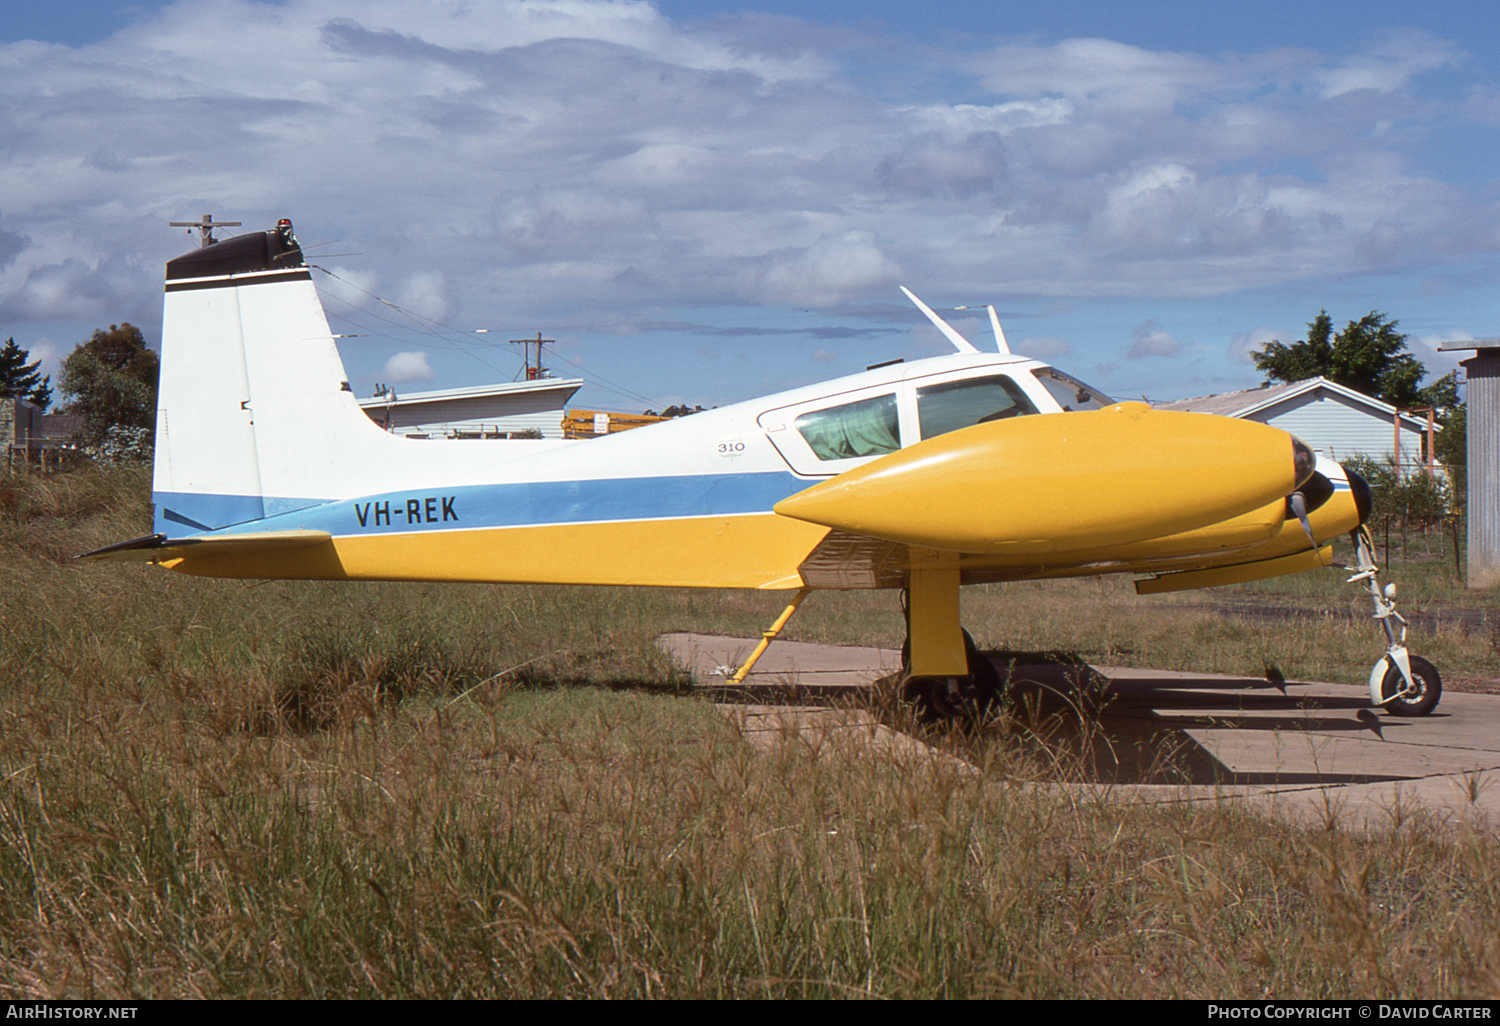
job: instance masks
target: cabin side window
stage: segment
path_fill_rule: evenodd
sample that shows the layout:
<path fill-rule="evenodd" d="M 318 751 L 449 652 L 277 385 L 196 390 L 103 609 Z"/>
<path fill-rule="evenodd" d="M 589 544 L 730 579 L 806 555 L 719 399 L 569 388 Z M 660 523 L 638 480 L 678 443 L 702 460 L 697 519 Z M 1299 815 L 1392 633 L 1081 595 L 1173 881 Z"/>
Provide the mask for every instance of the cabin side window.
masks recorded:
<path fill-rule="evenodd" d="M 1038 412 L 1035 406 L 1012 380 L 1006 377 L 987 377 L 946 382 L 922 387 L 917 390 L 918 419 L 922 438 L 926 439 L 974 425 Z"/>
<path fill-rule="evenodd" d="M 898 416 L 896 398 L 893 393 L 838 406 L 804 413 L 795 419 L 795 427 L 820 461 L 831 461 L 891 453 L 900 449 Z"/>

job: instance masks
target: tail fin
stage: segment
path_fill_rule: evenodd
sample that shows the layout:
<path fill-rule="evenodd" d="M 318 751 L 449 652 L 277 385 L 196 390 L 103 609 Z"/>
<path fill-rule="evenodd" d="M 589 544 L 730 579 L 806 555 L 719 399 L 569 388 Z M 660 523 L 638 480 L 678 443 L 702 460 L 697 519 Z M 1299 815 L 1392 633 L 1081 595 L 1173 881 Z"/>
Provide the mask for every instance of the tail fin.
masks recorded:
<path fill-rule="evenodd" d="M 242 523 L 360 492 L 392 439 L 369 420 L 354 397 L 300 248 L 286 221 L 281 229 L 238 236 L 188 253 L 167 263 L 153 491 L 157 532 L 179 535 Z"/>

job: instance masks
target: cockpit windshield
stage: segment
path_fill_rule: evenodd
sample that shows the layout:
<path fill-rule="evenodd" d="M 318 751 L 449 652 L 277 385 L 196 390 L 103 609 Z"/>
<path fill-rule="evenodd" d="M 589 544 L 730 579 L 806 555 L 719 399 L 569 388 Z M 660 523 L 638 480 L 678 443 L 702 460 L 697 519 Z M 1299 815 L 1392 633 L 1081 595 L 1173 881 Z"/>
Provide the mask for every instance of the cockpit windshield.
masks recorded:
<path fill-rule="evenodd" d="M 1049 367 L 1036 369 L 1033 374 L 1058 403 L 1065 412 L 1101 409 L 1114 404 L 1113 400 L 1103 393 L 1070 375 Z"/>
<path fill-rule="evenodd" d="M 1010 378 L 1002 376 L 964 379 L 921 387 L 916 391 L 921 438 L 927 439 L 966 427 L 1012 417 L 1038 413 L 1037 409 L 1021 390 Z"/>

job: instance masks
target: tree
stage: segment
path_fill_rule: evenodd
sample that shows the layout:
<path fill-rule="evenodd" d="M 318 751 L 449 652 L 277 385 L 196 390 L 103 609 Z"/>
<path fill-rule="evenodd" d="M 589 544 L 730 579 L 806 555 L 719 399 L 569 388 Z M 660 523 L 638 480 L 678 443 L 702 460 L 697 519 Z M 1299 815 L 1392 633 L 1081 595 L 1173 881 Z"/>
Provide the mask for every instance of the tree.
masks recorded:
<path fill-rule="evenodd" d="M 44 377 L 39 372 L 40 360 L 27 363 L 29 351 L 18 347 L 12 336 L 0 350 L 0 398 L 26 398 L 45 410 L 51 401 L 50 375 Z"/>
<path fill-rule="evenodd" d="M 1399 407 L 1433 406 L 1443 418 L 1459 404 L 1454 382 L 1446 377 L 1425 390 L 1419 386 L 1426 369 L 1407 349 L 1407 336 L 1396 330 L 1398 322 L 1375 310 L 1356 321 L 1350 321 L 1340 333 L 1333 335 L 1332 322 L 1325 309 L 1308 326 L 1307 338 L 1288 345 L 1272 340 L 1251 356 L 1257 368 L 1267 375 L 1265 385 L 1274 381 L 1293 382 L 1321 375 L 1340 384 Z"/>
<path fill-rule="evenodd" d="M 84 415 L 84 425 L 79 433 L 85 445 L 98 445 L 108 436 L 112 427 L 140 428 L 149 433 L 154 427 L 157 384 L 159 375 L 159 356 L 147 347 L 141 331 L 127 322 L 95 331 L 88 341 L 79 345 L 63 364 L 60 386 L 63 394 L 70 397 L 66 412 Z"/>
<path fill-rule="evenodd" d="M 1458 395 L 1456 371 L 1423 388 L 1419 385 L 1427 370 L 1407 349 L 1407 336 L 1396 331 L 1398 322 L 1374 310 L 1358 321 L 1351 321 L 1335 336 L 1332 331 L 1332 320 L 1322 311 L 1308 326 L 1307 338 L 1289 345 L 1272 340 L 1251 356 L 1257 368 L 1267 375 L 1266 385 L 1274 381 L 1294 382 L 1320 375 L 1402 409 L 1432 407 L 1443 430 L 1434 440 L 1435 455 L 1452 471 L 1455 495 L 1466 496 L 1466 410 Z"/>
<path fill-rule="evenodd" d="M 1436 435 L 1434 442 L 1435 455 L 1449 470 L 1455 494 L 1466 499 L 1467 491 L 1467 449 L 1466 426 L 1466 404 L 1458 404 L 1448 415 L 1443 423 L 1443 430 Z"/>

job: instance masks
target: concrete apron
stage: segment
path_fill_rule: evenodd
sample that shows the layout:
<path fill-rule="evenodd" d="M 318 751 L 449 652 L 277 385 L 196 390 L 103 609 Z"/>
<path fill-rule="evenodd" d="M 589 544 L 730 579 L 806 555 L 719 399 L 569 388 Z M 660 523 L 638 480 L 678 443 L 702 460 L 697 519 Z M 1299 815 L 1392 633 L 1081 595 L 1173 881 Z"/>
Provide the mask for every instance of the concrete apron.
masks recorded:
<path fill-rule="evenodd" d="M 1446 693 L 1433 715 L 1407 720 L 1370 707 L 1367 687 L 1023 660 L 1017 665 L 997 655 L 994 660 L 1030 730 L 1078 756 L 1067 764 L 1083 767 L 1084 783 L 1058 781 L 1047 785 L 1097 792 L 1101 797 L 1157 803 L 1238 800 L 1266 806 L 1315 824 L 1378 829 L 1396 825 L 1419 809 L 1485 824 L 1500 823 L 1500 696 Z M 864 709 L 829 708 L 836 695 L 863 696 L 876 686 L 893 687 L 900 660 L 897 650 L 778 641 L 770 647 L 746 682 L 720 704 L 750 742 L 764 749 L 794 737 L 815 746 L 863 747 L 900 760 L 958 761 L 888 726 Z M 754 649 L 754 640 L 694 634 L 668 634 L 657 641 L 705 690 L 723 689 L 728 673 Z"/>

